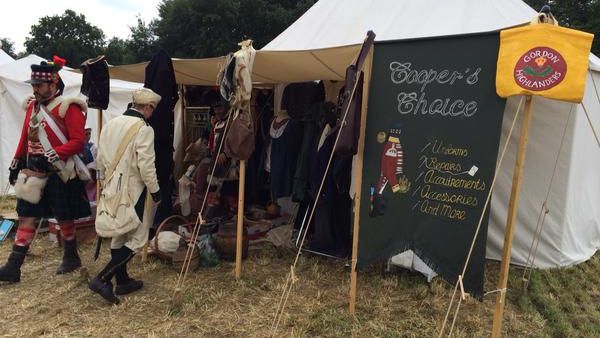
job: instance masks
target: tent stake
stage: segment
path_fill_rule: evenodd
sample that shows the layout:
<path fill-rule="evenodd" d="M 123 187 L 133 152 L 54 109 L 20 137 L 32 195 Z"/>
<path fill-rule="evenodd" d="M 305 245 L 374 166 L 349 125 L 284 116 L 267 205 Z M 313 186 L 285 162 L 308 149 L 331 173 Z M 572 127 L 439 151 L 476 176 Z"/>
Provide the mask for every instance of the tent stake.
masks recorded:
<path fill-rule="evenodd" d="M 509 271 L 511 256 L 512 243 L 514 235 L 514 230 L 518 206 L 519 196 L 522 180 L 522 176 L 532 116 L 532 97 L 527 95 L 526 99 L 524 115 L 521 126 L 517 157 L 514 170 L 511 194 L 509 205 L 502 259 L 500 269 L 500 276 L 497 289 L 505 290 L 497 294 L 494 312 L 492 334 L 492 338 L 499 338 L 501 333 L 502 322 Z"/>

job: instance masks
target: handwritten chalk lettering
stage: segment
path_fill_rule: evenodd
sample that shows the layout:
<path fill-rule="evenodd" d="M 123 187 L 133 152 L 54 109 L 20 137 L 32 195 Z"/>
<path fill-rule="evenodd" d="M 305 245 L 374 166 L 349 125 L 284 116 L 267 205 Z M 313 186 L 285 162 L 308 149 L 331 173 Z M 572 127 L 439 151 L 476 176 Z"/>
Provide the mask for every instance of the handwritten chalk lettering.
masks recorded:
<path fill-rule="evenodd" d="M 433 203 L 427 200 L 426 200 L 421 203 L 420 204 L 419 211 L 423 213 L 435 216 L 439 216 L 441 207 L 441 203 Z"/>
<path fill-rule="evenodd" d="M 486 183 L 480 179 L 468 179 L 458 178 L 437 174 L 435 170 L 428 170 L 424 177 L 424 184 L 432 184 L 451 188 L 464 189 L 471 189 L 480 191 L 484 191 L 486 187 Z"/>
<path fill-rule="evenodd" d="M 449 72 L 451 70 L 444 69 L 440 71 L 433 69 L 422 70 L 412 69 L 412 62 L 404 62 L 392 61 L 389 66 L 391 72 L 390 76 L 391 80 L 394 84 L 416 84 L 421 85 L 421 91 L 425 91 L 426 86 L 433 83 L 453 85 L 457 80 L 461 80 L 466 77 L 467 84 L 474 85 L 478 80 L 478 76 L 481 71 L 481 68 L 476 68 L 470 75 L 471 69 L 467 68 L 464 72 L 456 71 Z"/>
<path fill-rule="evenodd" d="M 440 154 L 444 155 L 453 156 L 467 157 L 469 154 L 468 149 L 455 147 L 451 144 L 444 144 L 444 142 L 439 140 L 435 140 L 432 147 L 432 153 L 436 154 Z"/>
<path fill-rule="evenodd" d="M 466 212 L 467 211 L 456 208 L 446 204 L 442 204 L 440 212 L 440 215 L 454 220 L 459 220 L 461 221 L 466 219 Z"/>
<path fill-rule="evenodd" d="M 426 156 L 424 160 L 426 163 L 426 167 L 429 169 L 433 169 L 438 171 L 457 172 L 462 172 L 462 168 L 460 164 L 452 162 L 448 162 L 440 161 L 436 157 L 432 157 L 428 158 Z"/>
<path fill-rule="evenodd" d="M 480 73 L 482 69 L 481 68 L 477 68 L 472 74 L 468 76 L 466 81 L 468 85 L 473 85 L 477 83 L 479 79 L 479 73 Z"/>
<path fill-rule="evenodd" d="M 452 204 L 458 204 L 471 207 L 475 207 L 479 205 L 478 199 L 473 196 L 464 195 L 459 193 L 455 194 L 451 193 L 432 190 L 432 186 L 427 184 L 423 186 L 420 193 L 420 197 L 425 199 L 437 201 Z"/>
<path fill-rule="evenodd" d="M 469 117 L 473 116 L 478 111 L 477 102 L 475 101 L 466 102 L 461 99 L 452 100 L 451 98 L 439 99 L 435 99 L 428 104 L 424 91 L 420 96 L 415 92 L 408 93 L 402 92 L 397 95 L 398 106 L 397 109 L 400 114 L 411 114 L 415 115 L 419 114 L 424 115 L 433 115 L 438 114 L 442 116 L 447 116 L 456 117 L 460 116 Z"/>

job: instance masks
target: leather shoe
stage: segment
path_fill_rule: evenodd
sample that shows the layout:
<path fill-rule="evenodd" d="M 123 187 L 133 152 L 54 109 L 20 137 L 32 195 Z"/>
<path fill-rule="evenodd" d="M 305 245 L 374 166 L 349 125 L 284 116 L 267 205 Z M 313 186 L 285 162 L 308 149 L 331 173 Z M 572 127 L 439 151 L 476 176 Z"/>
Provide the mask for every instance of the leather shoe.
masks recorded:
<path fill-rule="evenodd" d="M 116 285 L 115 292 L 116 295 L 125 295 L 136 291 L 142 288 L 143 286 L 143 281 L 139 280 L 131 279 L 126 283 Z"/>
<path fill-rule="evenodd" d="M 96 277 L 90 281 L 89 285 L 89 289 L 99 294 L 103 298 L 110 303 L 117 305 L 121 302 L 120 301 L 113 292 L 113 286 L 111 282 L 103 282 L 100 278 Z"/>

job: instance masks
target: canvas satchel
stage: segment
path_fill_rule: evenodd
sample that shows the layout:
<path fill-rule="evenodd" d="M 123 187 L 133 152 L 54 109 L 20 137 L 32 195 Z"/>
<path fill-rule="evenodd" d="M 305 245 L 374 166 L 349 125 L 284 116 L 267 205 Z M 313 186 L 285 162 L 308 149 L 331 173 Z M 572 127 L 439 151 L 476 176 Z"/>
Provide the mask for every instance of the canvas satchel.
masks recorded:
<path fill-rule="evenodd" d="M 238 109 L 231 118 L 230 125 L 225 136 L 224 152 L 228 157 L 240 160 L 245 160 L 249 159 L 253 152 L 255 147 L 255 134 L 254 123 L 249 111 L 244 109 Z M 234 112 L 230 112 L 231 115 Z"/>
<path fill-rule="evenodd" d="M 135 211 L 135 202 L 129 193 L 128 184 L 127 180 L 131 166 L 127 164 L 127 170 L 125 174 L 121 173 L 117 175 L 115 173 L 116 168 L 131 141 L 144 124 L 141 120 L 131 127 L 121 142 L 114 158 L 110 166 L 106 171 L 105 175 L 105 179 L 102 183 L 102 192 L 98 201 L 95 227 L 97 234 L 101 237 L 106 237 L 110 238 L 125 234 L 137 228 L 141 223 Z M 135 154 L 133 150 L 130 159 L 132 161 Z"/>

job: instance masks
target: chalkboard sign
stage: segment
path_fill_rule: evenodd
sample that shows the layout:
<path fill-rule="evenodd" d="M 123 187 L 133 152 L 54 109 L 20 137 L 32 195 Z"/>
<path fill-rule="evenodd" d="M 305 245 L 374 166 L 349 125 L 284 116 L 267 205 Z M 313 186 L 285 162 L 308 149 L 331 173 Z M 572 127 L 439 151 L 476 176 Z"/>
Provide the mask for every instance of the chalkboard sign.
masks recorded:
<path fill-rule="evenodd" d="M 496 95 L 495 78 L 499 41 L 499 33 L 482 34 L 379 43 L 375 44 L 373 66 L 369 97 L 362 183 L 358 267 L 410 248 L 438 273 L 451 282 L 455 282 L 462 270 L 494 176 L 505 101 Z M 477 296 L 483 294 L 483 278 L 488 215 L 486 214 L 464 282 L 467 290 Z"/>

